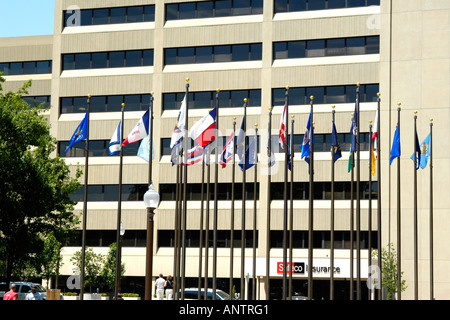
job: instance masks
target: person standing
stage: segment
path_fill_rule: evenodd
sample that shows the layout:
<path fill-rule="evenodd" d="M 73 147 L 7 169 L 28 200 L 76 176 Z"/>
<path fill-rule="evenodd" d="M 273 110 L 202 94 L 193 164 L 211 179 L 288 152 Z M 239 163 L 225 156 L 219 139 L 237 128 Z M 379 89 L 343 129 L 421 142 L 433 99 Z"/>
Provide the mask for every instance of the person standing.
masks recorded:
<path fill-rule="evenodd" d="M 31 288 L 31 292 L 26 296 L 25 300 L 43 300 L 43 298 L 41 294 L 37 291 L 37 288 L 34 284 Z"/>
<path fill-rule="evenodd" d="M 6 292 L 4 295 L 3 300 L 18 300 L 18 297 L 17 288 L 15 284 L 11 284 L 10 289 L 10 291 Z"/>
<path fill-rule="evenodd" d="M 170 275 L 168 275 L 167 279 L 164 285 L 166 292 L 166 300 L 173 300 L 173 287 L 172 276 Z"/>
<path fill-rule="evenodd" d="M 163 300 L 164 293 L 164 289 L 165 279 L 164 279 L 162 274 L 159 274 L 159 278 L 155 281 L 156 292 L 157 300 Z"/>

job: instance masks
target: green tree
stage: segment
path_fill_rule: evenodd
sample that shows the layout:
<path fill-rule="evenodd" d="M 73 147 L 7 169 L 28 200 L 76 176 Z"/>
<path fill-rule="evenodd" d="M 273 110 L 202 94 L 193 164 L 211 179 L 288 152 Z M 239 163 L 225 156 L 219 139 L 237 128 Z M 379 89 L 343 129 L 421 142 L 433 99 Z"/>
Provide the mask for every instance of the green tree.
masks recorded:
<path fill-rule="evenodd" d="M 92 287 L 94 286 L 101 287 L 101 279 L 100 274 L 101 276 L 102 267 L 104 263 L 104 255 L 95 253 L 92 248 L 86 247 L 85 252 L 85 277 L 84 286 L 85 288 L 89 287 L 89 292 L 93 293 L 92 292 Z M 81 270 L 81 250 L 76 252 L 71 258 L 70 261 L 76 266 L 79 271 Z"/>
<path fill-rule="evenodd" d="M 389 243 L 386 248 L 382 248 L 381 252 L 382 266 L 382 287 L 386 288 L 388 296 L 387 295 L 387 300 L 393 300 L 395 293 L 398 289 L 398 274 L 397 272 L 398 268 L 397 261 L 397 255 L 393 244 Z M 401 292 L 405 291 L 407 287 L 405 280 L 401 280 Z M 373 251 L 374 257 L 378 257 L 378 253 L 376 250 Z M 402 271 L 400 277 L 404 276 Z"/>
<path fill-rule="evenodd" d="M 14 271 L 14 277 L 21 275 L 21 265 L 27 264 L 31 261 L 36 262 L 38 254 L 43 248 L 43 235 L 53 231 L 56 237 L 63 241 L 59 237 L 68 230 L 74 230 L 79 223 L 77 216 L 72 213 L 75 202 L 70 199 L 70 195 L 81 186 L 77 179 L 81 176 L 81 171 L 71 172 L 68 166 L 55 152 L 57 143 L 56 139 L 49 134 L 51 128 L 42 112 L 43 106 L 31 107 L 22 99 L 31 85 L 31 81 L 26 82 L 17 92 L 9 92 L 4 95 L 2 85 L 5 81 L 0 72 L 0 248 L 3 270 L 0 271 L 9 282 Z"/>
<path fill-rule="evenodd" d="M 116 264 L 116 256 L 117 248 L 116 243 L 112 243 L 109 247 L 109 251 L 105 261 L 105 263 L 102 270 L 101 275 L 105 285 L 106 285 L 109 290 L 113 291 L 115 287 Z M 125 264 L 121 263 L 120 277 L 123 278 L 125 271 Z"/>
<path fill-rule="evenodd" d="M 59 277 L 59 270 L 62 265 L 62 258 L 61 253 L 62 245 L 55 237 L 53 232 L 51 232 L 45 236 L 43 240 L 44 246 L 42 251 L 39 255 L 39 259 L 41 263 L 41 276 L 47 280 L 47 286 L 51 277 Z"/>

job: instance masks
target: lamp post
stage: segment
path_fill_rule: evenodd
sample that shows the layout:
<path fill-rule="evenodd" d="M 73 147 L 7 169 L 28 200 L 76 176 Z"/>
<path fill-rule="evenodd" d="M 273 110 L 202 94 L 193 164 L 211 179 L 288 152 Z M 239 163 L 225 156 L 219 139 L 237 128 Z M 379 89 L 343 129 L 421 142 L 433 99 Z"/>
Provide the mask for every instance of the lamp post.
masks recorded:
<path fill-rule="evenodd" d="M 153 219 L 155 214 L 154 211 L 158 206 L 160 201 L 160 197 L 158 193 L 154 188 L 153 184 L 149 184 L 149 188 L 146 192 L 143 197 L 145 205 L 147 209 L 147 237 L 146 260 L 146 268 L 145 291 L 145 300 L 151 300 L 152 267 L 153 261 Z"/>

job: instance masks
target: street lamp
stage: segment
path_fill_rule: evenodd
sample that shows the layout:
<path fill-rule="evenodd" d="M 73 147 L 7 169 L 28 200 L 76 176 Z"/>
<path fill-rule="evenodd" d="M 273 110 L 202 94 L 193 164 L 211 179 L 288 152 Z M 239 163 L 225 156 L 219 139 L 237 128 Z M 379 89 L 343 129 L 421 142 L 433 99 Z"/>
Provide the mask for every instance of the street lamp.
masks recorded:
<path fill-rule="evenodd" d="M 147 209 L 147 238 L 146 261 L 146 268 L 145 291 L 145 300 L 151 300 L 151 293 L 152 275 L 153 253 L 153 223 L 154 211 L 158 206 L 160 201 L 160 197 L 158 193 L 154 188 L 153 184 L 149 184 L 149 188 L 146 192 L 143 197 L 145 205 Z"/>

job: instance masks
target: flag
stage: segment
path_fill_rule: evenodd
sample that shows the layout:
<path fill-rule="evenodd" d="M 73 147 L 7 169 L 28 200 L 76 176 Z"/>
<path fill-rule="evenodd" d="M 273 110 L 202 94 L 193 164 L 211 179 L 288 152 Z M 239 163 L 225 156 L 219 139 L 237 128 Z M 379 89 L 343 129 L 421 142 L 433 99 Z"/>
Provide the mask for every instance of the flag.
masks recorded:
<path fill-rule="evenodd" d="M 81 141 L 87 139 L 87 129 L 88 123 L 87 116 L 88 118 L 88 113 L 86 112 L 85 116 L 76 129 L 71 138 L 69 142 L 69 146 L 65 149 L 66 154 L 72 146 Z"/>
<path fill-rule="evenodd" d="M 120 138 L 121 132 L 121 121 L 120 121 L 114 132 L 114 133 L 110 141 L 108 149 L 109 153 L 110 156 L 117 155 L 121 154 L 120 153 L 121 147 L 121 136 Z"/>
<path fill-rule="evenodd" d="M 373 145 L 372 142 L 370 145 L 371 149 L 371 172 L 373 176 L 375 173 L 375 158 Z"/>
<path fill-rule="evenodd" d="M 196 145 L 196 146 L 188 150 L 188 154 L 187 165 L 192 165 L 202 161 L 203 153 L 204 149 L 202 146 L 198 145 Z M 185 160 L 183 158 L 183 165 L 185 164 Z"/>
<path fill-rule="evenodd" d="M 411 158 L 414 162 L 414 157 L 416 157 L 416 171 L 420 166 L 421 168 L 421 159 L 422 161 L 421 154 L 421 149 L 419 143 L 418 135 L 417 134 L 417 130 L 415 133 L 415 150 L 411 157 Z"/>
<path fill-rule="evenodd" d="M 150 141 L 150 137 L 148 136 L 141 140 L 140 146 L 138 150 L 137 155 L 138 156 L 148 162 L 149 162 L 149 155 Z M 155 156 L 154 151 L 154 146 L 152 143 L 152 160 L 153 160 Z"/>
<path fill-rule="evenodd" d="M 358 129 L 357 124 L 358 122 L 357 103 L 355 103 L 355 107 L 354 114 L 352 118 L 352 123 L 350 132 L 352 135 L 352 143 L 353 151 L 357 151 L 358 148 L 357 143 L 357 135 Z"/>
<path fill-rule="evenodd" d="M 171 152 L 171 158 L 172 166 L 180 164 L 179 163 L 179 159 L 178 161 L 180 151 L 183 149 L 182 142 L 181 144 L 182 139 L 178 140 L 176 144 L 172 147 Z"/>
<path fill-rule="evenodd" d="M 289 150 L 288 155 L 288 169 L 291 170 L 292 170 L 291 153 L 295 152 L 294 151 L 293 146 L 293 135 L 291 131 L 290 136 Z"/>
<path fill-rule="evenodd" d="M 145 138 L 145 137 L 149 135 L 150 129 L 150 108 L 149 108 L 135 126 L 129 134 L 127 138 L 123 141 L 122 146 L 124 146 L 128 144 L 134 143 Z"/>
<path fill-rule="evenodd" d="M 217 108 L 215 108 L 209 112 L 201 119 L 194 124 L 191 129 L 189 133 L 190 137 L 197 142 L 200 146 L 204 147 L 206 145 L 210 143 L 215 139 L 216 119 L 216 114 Z"/>
<path fill-rule="evenodd" d="M 232 132 L 230 136 L 226 142 L 220 157 L 219 162 L 221 164 L 222 168 L 225 168 L 228 162 L 230 162 L 234 155 L 234 132 Z"/>
<path fill-rule="evenodd" d="M 420 145 L 420 156 L 419 154 L 420 160 L 420 168 L 424 169 L 427 165 L 428 159 L 431 153 L 431 146 L 430 141 L 431 137 L 430 133 L 423 141 Z M 411 159 L 414 160 L 414 154 L 412 154 Z"/>
<path fill-rule="evenodd" d="M 175 127 L 172 134 L 170 146 L 171 150 L 175 146 L 184 135 L 185 125 L 186 119 L 186 95 L 184 99 L 182 102 L 180 109 Z"/>
<path fill-rule="evenodd" d="M 244 155 L 245 141 L 244 123 L 245 125 L 245 116 L 244 116 L 239 133 L 237 140 L 236 146 L 237 150 L 237 154 L 239 158 L 241 161 Z"/>
<path fill-rule="evenodd" d="M 337 133 L 334 121 L 332 123 L 332 127 L 331 146 L 333 147 L 334 151 L 334 157 L 333 161 L 336 162 L 336 160 L 337 160 L 342 157 L 341 148 L 337 134 Z"/>
<path fill-rule="evenodd" d="M 310 149 L 311 129 L 311 114 L 310 112 L 307 124 L 306 129 L 303 140 L 302 147 L 302 152 L 301 157 L 302 159 L 305 158 L 305 160 L 309 165 L 310 157 Z M 313 138 L 312 143 L 314 143 L 314 136 Z"/>
<path fill-rule="evenodd" d="M 397 124 L 396 128 L 392 146 L 390 157 L 390 164 L 392 164 L 393 160 L 401 155 L 400 140 L 399 132 L 398 130 L 398 126 Z"/>
<path fill-rule="evenodd" d="M 257 153 L 256 142 L 257 138 L 255 135 L 251 140 L 247 149 L 245 153 L 245 162 L 246 160 L 245 166 L 245 170 L 249 169 L 257 163 Z M 243 160 L 244 158 L 243 157 L 240 159 L 239 166 L 242 172 L 243 170 L 244 164 Z"/>
<path fill-rule="evenodd" d="M 379 127 L 378 120 L 378 111 L 377 109 L 376 113 L 374 125 L 374 130 L 372 134 L 372 140 L 374 144 L 374 150 L 375 158 L 378 159 L 378 129 L 379 131 L 378 125 Z"/>
<path fill-rule="evenodd" d="M 286 105 L 285 103 L 282 115 L 280 121 L 279 139 L 279 143 L 281 147 L 281 149 L 284 149 L 284 147 L 286 136 L 286 113 Z"/>
<path fill-rule="evenodd" d="M 353 163 L 353 153 L 354 155 L 352 145 L 350 145 L 350 151 L 348 165 L 348 172 L 350 172 L 354 166 Z"/>

